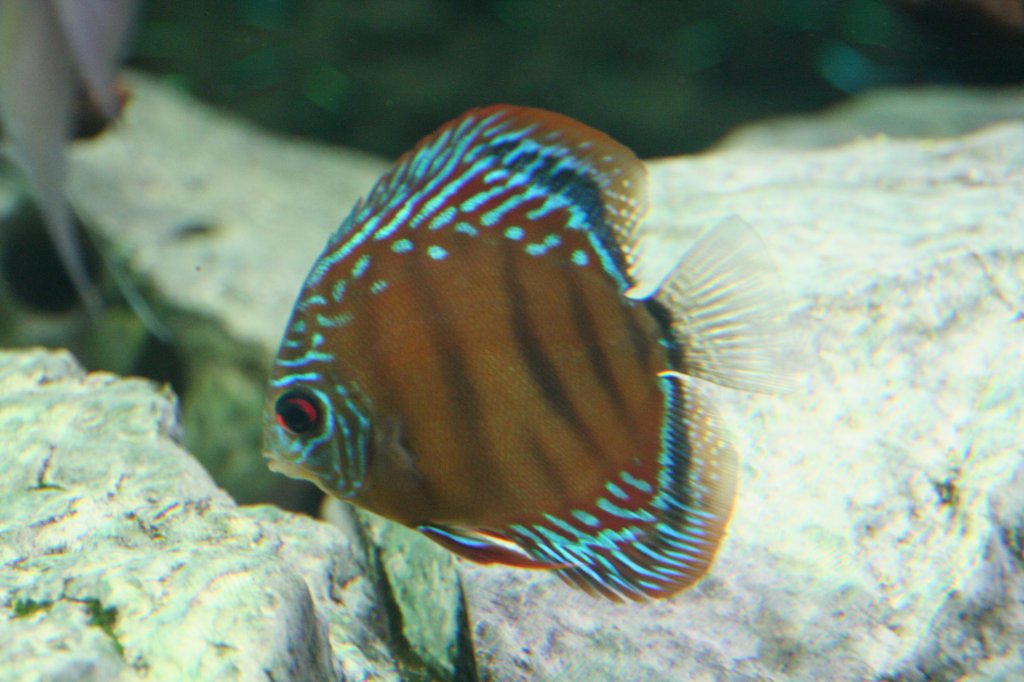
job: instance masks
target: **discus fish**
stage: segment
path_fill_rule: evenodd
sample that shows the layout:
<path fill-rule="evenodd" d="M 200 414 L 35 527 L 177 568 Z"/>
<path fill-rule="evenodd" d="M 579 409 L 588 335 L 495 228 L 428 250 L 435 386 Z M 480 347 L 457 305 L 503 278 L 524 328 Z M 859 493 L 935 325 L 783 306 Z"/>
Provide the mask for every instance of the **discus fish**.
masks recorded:
<path fill-rule="evenodd" d="M 284 334 L 266 394 L 266 455 L 273 470 L 312 481 L 329 494 L 420 531 L 442 546 L 473 561 L 552 570 L 573 586 L 614 600 L 664 598 L 692 584 L 707 572 L 726 529 L 736 488 L 737 460 L 700 378 L 741 389 L 769 390 L 775 377 L 763 325 L 771 319 L 760 292 L 771 267 L 755 234 L 736 218 L 709 232 L 655 287 L 638 285 L 638 225 L 646 210 L 646 168 L 626 147 L 575 120 L 543 110 L 500 105 L 473 110 L 446 124 L 401 157 L 345 219 L 309 272 Z"/>

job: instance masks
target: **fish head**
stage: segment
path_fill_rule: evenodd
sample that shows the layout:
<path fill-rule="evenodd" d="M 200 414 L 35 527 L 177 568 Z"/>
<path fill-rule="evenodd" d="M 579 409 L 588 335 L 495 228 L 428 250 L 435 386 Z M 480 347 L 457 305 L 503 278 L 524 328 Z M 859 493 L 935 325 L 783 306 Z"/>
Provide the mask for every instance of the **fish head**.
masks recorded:
<path fill-rule="evenodd" d="M 276 360 L 267 391 L 264 409 L 264 455 L 271 469 L 287 476 L 311 481 L 328 494 L 344 499 L 354 497 L 364 487 L 368 462 L 373 448 L 373 421 L 370 407 L 358 385 L 341 377 L 334 363 L 327 358 L 317 359 L 317 354 L 308 352 L 298 356 L 282 344 L 282 351 Z"/>

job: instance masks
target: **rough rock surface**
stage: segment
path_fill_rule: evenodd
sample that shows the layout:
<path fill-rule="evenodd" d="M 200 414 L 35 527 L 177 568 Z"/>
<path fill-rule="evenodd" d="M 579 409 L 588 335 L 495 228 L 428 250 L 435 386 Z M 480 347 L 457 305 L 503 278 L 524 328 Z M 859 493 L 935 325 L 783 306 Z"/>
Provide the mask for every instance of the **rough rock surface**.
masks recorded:
<path fill-rule="evenodd" d="M 649 272 L 666 269 L 706 225 L 729 213 L 740 213 L 762 235 L 794 297 L 791 326 L 807 351 L 794 393 L 767 398 L 717 390 L 743 461 L 736 512 L 718 562 L 706 580 L 673 600 L 642 606 L 595 602 L 544 574 L 460 564 L 484 680 L 588 679 L 704 680 L 1023 679 L 1024 661 L 1018 642 L 1024 637 L 1024 454 L 1018 437 L 1024 416 L 1024 124 L 1009 122 L 954 139 L 872 139 L 823 150 L 741 149 L 651 163 L 652 209 L 646 233 Z M 74 203 L 80 214 L 130 256 L 130 267 L 177 307 L 198 310 L 222 322 L 225 332 L 273 351 L 299 283 L 328 234 L 381 167 L 377 162 L 259 136 L 141 82 L 126 121 L 114 134 L 81 149 L 74 168 Z M 390 549 L 397 562 L 378 560 L 389 584 L 415 591 L 414 571 L 401 565 L 410 550 Z M 359 520 L 348 537 L 368 535 Z"/>
<path fill-rule="evenodd" d="M 374 586 L 359 546 L 326 525 L 270 507 L 239 508 L 213 482 L 199 464 L 178 445 L 176 403 L 172 395 L 141 379 L 121 379 L 105 373 L 86 374 L 67 352 L 0 351 L 0 651 L 0 680 L 170 680 L 320 680 L 399 679 Z"/>

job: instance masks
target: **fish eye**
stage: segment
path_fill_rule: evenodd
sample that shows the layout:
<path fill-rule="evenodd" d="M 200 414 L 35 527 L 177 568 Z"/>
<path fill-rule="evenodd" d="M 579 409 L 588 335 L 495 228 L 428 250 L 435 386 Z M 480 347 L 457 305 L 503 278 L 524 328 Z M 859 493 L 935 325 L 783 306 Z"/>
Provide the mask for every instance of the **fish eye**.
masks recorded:
<path fill-rule="evenodd" d="M 293 435 L 304 435 L 314 432 L 319 429 L 322 421 L 322 410 L 316 398 L 307 392 L 293 390 L 280 395 L 275 404 L 275 411 L 277 420 L 281 427 Z"/>

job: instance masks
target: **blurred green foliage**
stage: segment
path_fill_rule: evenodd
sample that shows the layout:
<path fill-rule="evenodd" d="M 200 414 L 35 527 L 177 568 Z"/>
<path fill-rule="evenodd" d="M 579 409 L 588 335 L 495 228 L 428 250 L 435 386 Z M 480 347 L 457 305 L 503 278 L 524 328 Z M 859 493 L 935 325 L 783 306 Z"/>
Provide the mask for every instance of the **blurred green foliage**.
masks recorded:
<path fill-rule="evenodd" d="M 738 124 L 771 115 L 816 109 L 850 93 L 879 85 L 930 81 L 1005 82 L 1024 80 L 1024 37 L 1001 34 L 973 14 L 943 31 L 903 11 L 900 0 L 646 0 L 484 0 L 235 0 L 213 3 L 182 3 L 175 0 L 148 0 L 133 52 L 133 64 L 165 75 L 202 98 L 273 129 L 342 144 L 393 157 L 442 122 L 477 104 L 509 102 L 545 107 L 574 116 L 624 141 L 644 157 L 700 150 Z"/>

